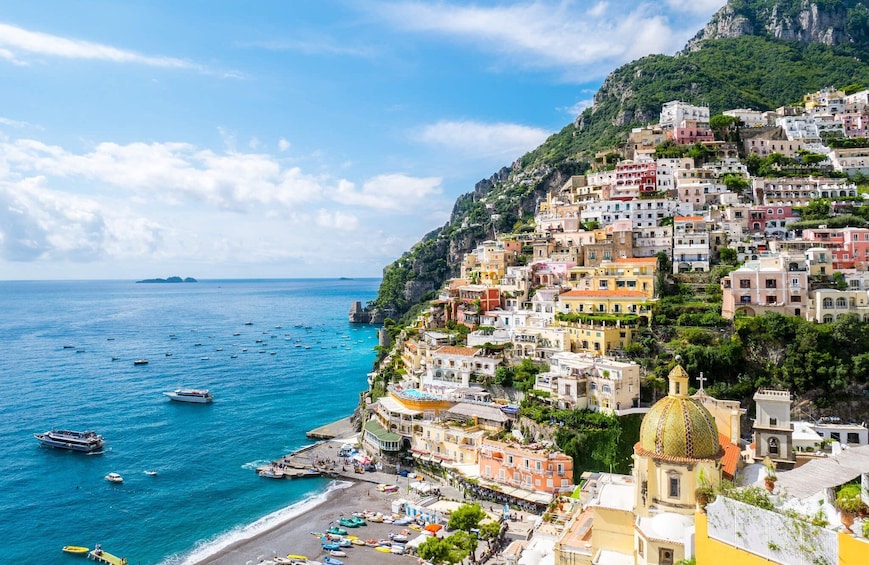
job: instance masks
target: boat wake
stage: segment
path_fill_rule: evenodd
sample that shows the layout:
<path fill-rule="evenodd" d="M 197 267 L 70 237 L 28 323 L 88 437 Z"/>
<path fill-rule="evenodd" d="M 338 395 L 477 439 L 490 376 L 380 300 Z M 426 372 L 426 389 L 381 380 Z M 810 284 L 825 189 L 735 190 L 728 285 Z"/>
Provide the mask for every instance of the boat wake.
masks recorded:
<path fill-rule="evenodd" d="M 255 460 L 257 461 L 248 462 L 241 465 L 241 468 L 247 470 L 254 470 L 262 466 L 270 464 L 272 462 L 269 460 Z"/>
<path fill-rule="evenodd" d="M 236 543 L 248 540 L 310 510 L 327 501 L 331 493 L 348 488 L 354 483 L 346 481 L 332 481 L 326 490 L 316 495 L 274 512 L 250 524 L 242 525 L 208 540 L 201 541 L 187 554 L 170 556 L 159 565 L 193 565 L 215 556 L 228 547 Z"/>

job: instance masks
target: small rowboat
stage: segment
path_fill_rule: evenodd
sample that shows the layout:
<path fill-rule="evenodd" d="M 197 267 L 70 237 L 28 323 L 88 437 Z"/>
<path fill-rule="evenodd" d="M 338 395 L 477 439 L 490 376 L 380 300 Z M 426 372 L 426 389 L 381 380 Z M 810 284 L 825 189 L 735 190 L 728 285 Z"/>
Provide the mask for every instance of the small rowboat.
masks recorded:
<path fill-rule="evenodd" d="M 62 551 L 66 553 L 77 554 L 86 554 L 89 552 L 89 548 L 85 547 L 77 546 L 63 546 Z"/>

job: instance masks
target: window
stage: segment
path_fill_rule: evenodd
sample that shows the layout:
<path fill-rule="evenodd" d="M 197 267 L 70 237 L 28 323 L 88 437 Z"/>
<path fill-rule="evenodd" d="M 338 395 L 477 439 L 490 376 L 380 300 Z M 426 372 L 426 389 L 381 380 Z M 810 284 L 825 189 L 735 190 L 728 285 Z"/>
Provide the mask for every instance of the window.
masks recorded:
<path fill-rule="evenodd" d="M 768 440 L 769 454 L 772 455 L 779 455 L 779 439 L 773 437 Z"/>
<path fill-rule="evenodd" d="M 771 289 L 777 288 L 776 287 L 776 283 L 778 282 L 774 279 L 766 279 L 765 284 L 766 282 L 766 288 Z"/>
<path fill-rule="evenodd" d="M 772 418 L 772 416 L 769 420 L 770 427 L 771 426 L 777 426 L 777 418 Z"/>
<path fill-rule="evenodd" d="M 659 548 L 659 557 L 658 561 L 659 565 L 673 565 L 674 561 L 674 553 L 672 549 L 664 548 Z"/>
<path fill-rule="evenodd" d="M 776 303 L 776 297 L 774 296 L 767 296 L 766 301 L 766 303 L 771 305 Z"/>
<path fill-rule="evenodd" d="M 669 478 L 669 497 L 674 498 L 680 498 L 680 480 L 678 475 L 671 475 Z"/>
<path fill-rule="evenodd" d="M 751 281 L 747 279 L 743 279 L 739 281 L 740 286 L 738 287 L 741 288 L 746 289 L 751 288 Z"/>

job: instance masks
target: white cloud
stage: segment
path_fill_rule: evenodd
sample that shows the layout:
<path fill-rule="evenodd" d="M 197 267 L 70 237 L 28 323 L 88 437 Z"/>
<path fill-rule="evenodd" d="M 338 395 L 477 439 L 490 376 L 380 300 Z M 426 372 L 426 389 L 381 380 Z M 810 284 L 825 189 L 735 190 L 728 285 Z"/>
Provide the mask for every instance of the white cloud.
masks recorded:
<path fill-rule="evenodd" d="M 674 25 L 656 2 L 599 2 L 588 8 L 581 2 L 539 0 L 531 2 L 491 6 L 469 5 L 446 2 L 428 3 L 412 1 L 373 4 L 377 15 L 397 28 L 410 32 L 425 32 L 455 37 L 474 45 L 482 51 L 493 52 L 501 56 L 500 65 L 513 69 L 518 65 L 528 68 L 555 69 L 564 72 L 568 79 L 584 82 L 606 73 L 616 65 L 650 53 L 666 53 L 678 50 L 702 22 L 704 11 L 699 8 L 690 10 L 696 18 L 682 27 L 683 14 L 673 13 Z M 704 1 L 705 15 L 712 13 L 711 1 Z"/>
<path fill-rule="evenodd" d="M 67 178 L 78 178 L 112 186 L 119 190 L 132 191 L 149 200 L 157 199 L 169 204 L 191 201 L 205 202 L 218 208 L 239 211 L 249 210 L 259 205 L 289 207 L 321 198 L 325 180 L 305 174 L 298 168 L 285 168 L 274 158 L 266 154 L 230 152 L 219 154 L 184 143 L 133 143 L 126 145 L 100 143 L 89 153 L 73 154 L 57 146 L 50 146 L 35 140 L 21 139 L 11 143 L 0 143 L 0 162 L 23 174 L 35 174 Z"/>
<path fill-rule="evenodd" d="M 291 146 L 290 142 L 287 140 L 283 138 L 281 138 L 278 143 L 278 147 L 281 152 L 284 152 L 288 150 Z"/>
<path fill-rule="evenodd" d="M 418 141 L 447 147 L 458 152 L 467 153 L 482 158 L 496 158 L 502 161 L 511 161 L 540 145 L 552 133 L 541 129 L 516 124 L 502 123 L 489 124 L 475 121 L 444 121 L 425 126 L 412 136 Z"/>
<path fill-rule="evenodd" d="M 594 101 L 592 97 L 587 99 L 580 100 L 571 106 L 563 109 L 573 120 L 577 117 L 586 109 L 592 106 Z"/>
<path fill-rule="evenodd" d="M 666 4 L 671 8 L 677 11 L 706 15 L 712 14 L 726 4 L 725 0 L 666 0 Z"/>
<path fill-rule="evenodd" d="M 409 214 L 416 213 L 416 207 L 429 198 L 441 194 L 442 190 L 441 185 L 442 179 L 438 177 L 421 178 L 408 176 L 403 174 L 386 174 L 373 177 L 364 183 L 361 190 L 357 190 L 353 182 L 341 181 L 333 199 L 346 205 L 358 206 Z"/>
<path fill-rule="evenodd" d="M 316 224 L 321 227 L 329 229 L 335 229 L 345 231 L 352 231 L 357 229 L 359 225 L 359 220 L 355 215 L 337 211 L 328 211 L 324 209 L 317 210 L 316 220 Z"/>
<path fill-rule="evenodd" d="M 377 50 L 370 46 L 349 46 L 342 40 L 337 40 L 321 35 L 313 35 L 309 32 L 293 31 L 294 37 L 241 43 L 236 44 L 240 47 L 250 47 L 276 51 L 292 51 L 310 55 L 344 56 L 370 58 L 377 54 Z"/>
<path fill-rule="evenodd" d="M 145 55 L 103 44 L 77 39 L 71 39 L 45 33 L 27 30 L 10 24 L 0 23 L 0 57 L 18 65 L 27 64 L 26 56 L 44 56 L 68 59 L 81 59 L 134 64 L 173 69 L 189 69 L 208 74 L 220 74 L 221 76 L 239 78 L 236 72 L 226 72 L 216 73 L 201 65 L 174 57 Z"/>

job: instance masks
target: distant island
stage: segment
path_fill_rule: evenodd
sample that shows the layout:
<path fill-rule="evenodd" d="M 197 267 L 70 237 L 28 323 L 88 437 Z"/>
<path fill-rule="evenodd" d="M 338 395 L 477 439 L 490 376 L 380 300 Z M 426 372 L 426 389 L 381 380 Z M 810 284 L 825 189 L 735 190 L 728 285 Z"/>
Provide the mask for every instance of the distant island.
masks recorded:
<path fill-rule="evenodd" d="M 173 276 L 165 279 L 161 278 L 145 279 L 136 281 L 136 283 L 192 283 L 198 282 L 195 278 L 187 277 L 183 279 L 177 276 Z"/>

